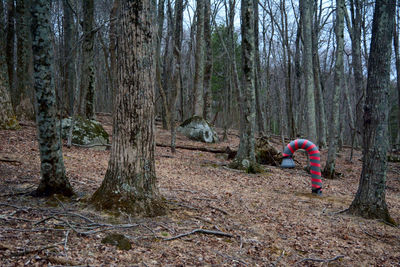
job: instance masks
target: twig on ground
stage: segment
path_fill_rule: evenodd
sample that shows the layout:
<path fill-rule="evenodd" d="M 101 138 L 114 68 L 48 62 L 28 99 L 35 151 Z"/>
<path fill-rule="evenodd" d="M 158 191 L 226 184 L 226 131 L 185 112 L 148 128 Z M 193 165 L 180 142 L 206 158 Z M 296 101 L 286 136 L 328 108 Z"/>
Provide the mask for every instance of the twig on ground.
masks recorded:
<path fill-rule="evenodd" d="M 224 214 L 227 215 L 228 215 L 230 214 L 226 211 L 220 208 L 210 205 L 207 206 L 215 210 L 219 211 Z"/>
<path fill-rule="evenodd" d="M 359 224 L 360 228 L 363 232 L 369 236 L 374 238 L 378 240 L 379 240 L 379 238 L 371 234 L 364 229 L 363 228 L 361 224 L 361 221 Z"/>
<path fill-rule="evenodd" d="M 70 231 L 71 230 L 68 230 L 65 235 L 64 246 L 64 250 L 67 251 L 68 250 L 67 246 L 68 238 Z"/>
<path fill-rule="evenodd" d="M 240 259 L 227 255 L 224 254 L 217 251 L 216 250 L 216 254 L 217 254 L 230 260 L 236 262 L 238 262 L 246 266 L 248 266 L 248 264 L 244 261 Z"/>
<path fill-rule="evenodd" d="M 332 212 L 329 214 L 336 215 L 341 214 L 346 212 L 349 211 L 349 208 L 347 208 L 336 212 Z"/>
<path fill-rule="evenodd" d="M 40 252 L 44 250 L 56 247 L 63 244 L 62 242 L 58 243 L 57 243 L 49 245 L 34 249 L 21 251 L 22 252 L 13 252 L 9 255 L 12 256 L 21 256 L 28 255 L 28 254 Z"/>
<path fill-rule="evenodd" d="M 344 255 L 340 255 L 336 256 L 330 259 L 326 259 L 312 258 L 305 258 L 297 262 L 296 265 L 306 261 L 311 261 L 327 263 L 338 260 L 338 259 L 343 258 L 344 258 Z"/>
<path fill-rule="evenodd" d="M 214 235 L 220 236 L 233 237 L 233 235 L 231 234 L 219 231 L 215 231 L 203 229 L 195 229 L 193 231 L 178 235 L 174 237 L 169 238 L 165 238 L 164 241 L 169 241 L 181 238 L 187 236 L 197 233 L 200 233 Z"/>
<path fill-rule="evenodd" d="M 285 254 L 285 253 L 284 249 L 281 254 L 277 259 L 278 260 L 276 260 L 270 265 L 273 267 L 277 266 L 277 265 L 281 259 L 282 259 Z"/>
<path fill-rule="evenodd" d="M 42 223 L 46 221 L 51 219 L 55 219 L 55 217 L 54 216 L 51 216 L 47 217 L 38 221 L 33 224 L 33 225 L 37 225 Z"/>

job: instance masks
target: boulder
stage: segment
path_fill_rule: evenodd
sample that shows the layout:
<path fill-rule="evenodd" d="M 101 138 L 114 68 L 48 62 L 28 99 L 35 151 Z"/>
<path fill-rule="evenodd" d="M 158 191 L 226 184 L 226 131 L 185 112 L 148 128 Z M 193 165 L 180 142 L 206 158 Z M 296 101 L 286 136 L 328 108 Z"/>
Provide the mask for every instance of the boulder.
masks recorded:
<path fill-rule="evenodd" d="M 190 118 L 185 121 L 176 129 L 190 139 L 207 143 L 213 143 L 218 141 L 218 137 L 216 132 L 208 122 L 202 118 L 197 116 L 193 116 L 195 117 Z"/>
<path fill-rule="evenodd" d="M 269 142 L 267 137 L 263 136 L 264 137 L 257 138 L 256 141 L 255 145 L 256 159 L 259 164 L 263 164 L 275 166 L 280 166 L 283 157 L 281 152 L 280 152 L 273 146 Z"/>
<path fill-rule="evenodd" d="M 72 143 L 80 145 L 84 145 L 93 146 L 100 145 L 98 146 L 109 144 L 109 136 L 102 126 L 98 121 L 93 120 L 85 119 L 79 116 L 75 117 L 74 127 L 72 133 Z M 72 120 L 71 118 L 66 118 L 62 120 L 62 138 L 66 139 L 70 129 Z"/>

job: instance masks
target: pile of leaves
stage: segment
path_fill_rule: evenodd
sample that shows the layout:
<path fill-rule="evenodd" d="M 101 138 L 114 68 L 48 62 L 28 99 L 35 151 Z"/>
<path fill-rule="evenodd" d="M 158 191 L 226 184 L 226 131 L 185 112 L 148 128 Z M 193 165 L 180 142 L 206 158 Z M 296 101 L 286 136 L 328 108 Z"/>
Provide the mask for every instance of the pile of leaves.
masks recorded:
<path fill-rule="evenodd" d="M 348 162 L 350 150 L 346 148 L 339 152 L 337 171 L 343 175 L 337 180 L 323 179 L 324 189 L 322 197 L 312 195 L 310 177 L 304 169 L 307 160 L 301 151 L 295 153 L 296 169 L 282 169 L 278 166 L 264 166 L 266 173 L 252 174 L 229 169 L 226 155 L 192 149 L 199 147 L 222 150 L 228 146 L 235 149 L 239 142 L 237 132 L 231 131 L 227 141 L 214 144 L 205 144 L 189 140 L 178 133 L 177 144 L 191 149 L 178 149 L 176 154 L 171 154 L 169 148 L 161 145 L 169 143 L 169 132 L 157 127 L 156 161 L 158 184 L 168 208 L 168 215 L 155 218 L 136 218 L 126 215 L 116 218 L 107 213 L 94 210 L 86 201 L 100 185 L 107 169 L 109 151 L 99 151 L 82 147 L 62 148 L 68 177 L 76 192 L 72 199 L 65 199 L 60 196 L 49 198 L 33 198 L 28 194 L 38 186 L 40 178 L 40 161 L 34 123 L 22 123 L 19 131 L 0 130 L 0 266 L 26 265 L 35 266 L 58 265 L 75 265 L 162 266 L 207 265 L 230 266 L 319 266 L 325 262 L 341 266 L 394 266 L 400 264 L 400 229 L 377 220 L 368 220 L 339 212 L 349 207 L 357 190 L 361 169 L 361 151 L 356 150 L 353 162 Z M 388 163 L 387 201 L 392 217 L 400 223 L 400 163 Z M 130 241 L 129 250 L 122 249 L 111 242 L 103 242 L 110 233 Z M 271 138 L 269 142 L 279 150 L 283 147 L 278 138 Z M 111 122 L 103 118 L 105 129 L 111 135 Z M 321 149 L 322 163 L 326 158 L 327 150 Z"/>

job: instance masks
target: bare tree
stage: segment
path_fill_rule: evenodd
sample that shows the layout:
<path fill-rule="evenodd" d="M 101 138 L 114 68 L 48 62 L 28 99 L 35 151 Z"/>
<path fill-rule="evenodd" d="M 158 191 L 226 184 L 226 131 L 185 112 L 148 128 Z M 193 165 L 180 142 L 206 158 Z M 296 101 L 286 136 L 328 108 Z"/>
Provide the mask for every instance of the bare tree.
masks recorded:
<path fill-rule="evenodd" d="M 203 117 L 206 121 L 210 121 L 211 118 L 212 106 L 211 77 L 212 73 L 212 64 L 213 64 L 212 60 L 213 54 L 212 56 L 211 41 L 211 0 L 205 0 L 204 3 L 204 47 L 205 51 L 204 74 L 203 88 L 204 94 L 204 100 Z"/>
<path fill-rule="evenodd" d="M 257 172 L 257 167 L 255 156 L 255 121 L 256 117 L 255 104 L 254 70 L 255 65 L 254 60 L 254 10 L 253 1 L 241 0 L 241 23 L 242 45 L 242 69 L 243 75 L 242 86 L 242 90 L 240 106 L 241 111 L 240 115 L 240 142 L 238 152 L 231 167 L 247 170 L 249 172 Z"/>
<path fill-rule="evenodd" d="M 393 35 L 395 8 L 395 1 L 389 0 L 376 1 L 372 29 L 372 36 L 368 66 L 368 76 L 366 92 L 366 100 L 364 110 L 363 156 L 363 164 L 358 191 L 349 209 L 351 213 L 367 218 L 375 218 L 382 219 L 391 223 L 394 223 L 389 214 L 385 198 L 388 142 L 388 97 L 390 78 L 391 43 Z"/>
<path fill-rule="evenodd" d="M 37 109 L 36 120 L 38 131 L 38 139 L 41 163 L 41 180 L 39 185 L 35 192 L 35 195 L 42 196 L 48 196 L 54 194 L 61 194 L 67 196 L 71 196 L 73 192 L 72 188 L 66 176 L 62 153 L 62 147 L 59 130 L 56 126 L 56 101 L 55 90 L 52 71 L 53 59 L 53 52 L 51 40 L 50 14 L 50 0 L 33 0 L 31 11 L 32 19 L 33 53 L 34 75 L 34 85 Z"/>
<path fill-rule="evenodd" d="M 113 139 L 109 164 L 105 177 L 100 187 L 90 199 L 97 208 L 110 210 L 116 213 L 123 212 L 140 215 L 154 216 L 166 213 L 165 209 L 162 203 L 156 183 L 154 153 L 155 147 L 154 124 L 154 81 L 155 67 L 153 57 L 153 9 L 152 0 L 144 0 L 140 1 L 121 1 L 119 6 L 118 29 L 118 89 L 114 106 L 113 129 Z"/>
<path fill-rule="evenodd" d="M 344 14 L 345 4 L 344 0 L 336 0 L 336 19 L 335 28 L 337 48 L 336 49 L 336 60 L 335 64 L 334 85 L 332 92 L 330 117 L 329 132 L 329 146 L 328 155 L 324 171 L 325 177 L 333 179 L 335 177 L 335 173 L 336 155 L 338 143 L 339 117 L 339 98 L 341 94 L 341 89 L 344 85 L 343 81 L 344 73 L 343 54 L 344 50 Z"/>
<path fill-rule="evenodd" d="M 203 96 L 203 86 L 204 64 L 204 1 L 197 1 L 196 14 L 197 19 L 196 28 L 196 39 L 195 60 L 194 89 L 194 116 L 204 117 L 203 116 L 204 103 Z"/>
<path fill-rule="evenodd" d="M 94 119 L 94 95 L 95 91 L 94 58 L 94 39 L 95 35 L 94 26 L 94 0 L 84 0 L 83 3 L 83 22 L 82 20 L 83 36 L 82 63 L 80 93 L 79 115 L 89 119 Z"/>
<path fill-rule="evenodd" d="M 305 91 L 306 97 L 305 97 L 307 106 L 306 115 L 307 135 L 308 138 L 315 141 L 317 139 L 316 124 L 315 109 L 314 86 L 313 72 L 312 57 L 312 24 L 311 20 L 312 0 L 300 0 L 300 12 L 302 24 L 303 34 L 303 66 Z"/>
<path fill-rule="evenodd" d="M 8 74 L 5 54 L 6 48 L 6 43 L 4 38 L 1 38 L 0 41 L 0 129 L 6 129 L 11 127 L 14 116 L 15 118 L 13 110 L 9 91 Z M 5 37 L 4 11 L 2 3 L 0 3 L 0 35 Z"/>

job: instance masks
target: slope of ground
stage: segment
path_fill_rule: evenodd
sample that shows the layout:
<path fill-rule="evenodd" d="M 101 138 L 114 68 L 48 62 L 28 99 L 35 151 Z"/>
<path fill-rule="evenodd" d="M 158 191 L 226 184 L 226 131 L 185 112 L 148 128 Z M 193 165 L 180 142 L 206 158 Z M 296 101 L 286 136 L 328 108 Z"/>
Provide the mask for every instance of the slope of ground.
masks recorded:
<path fill-rule="evenodd" d="M 37 186 L 40 178 L 39 154 L 34 125 L 27 124 L 18 131 L 0 131 L 0 266 L 90 265 L 155 266 L 284 266 L 292 265 L 305 266 L 400 266 L 400 229 L 376 220 L 367 220 L 337 212 L 346 209 L 350 204 L 357 189 L 361 170 L 361 152 L 357 150 L 352 164 L 347 161 L 349 150 L 345 149 L 339 153 L 337 168 L 344 175 L 338 180 L 324 180 L 324 194 L 321 198 L 311 195 L 310 176 L 302 169 L 306 162 L 303 152 L 296 152 L 297 168 L 286 170 L 266 165 L 267 173 L 255 175 L 236 171 L 224 167 L 228 162 L 223 155 L 199 151 L 178 149 L 175 155 L 170 154 L 169 148 L 156 147 L 156 164 L 159 188 L 167 203 L 170 212 L 167 216 L 152 218 L 113 217 L 93 210 L 85 201 L 100 185 L 107 168 L 109 152 L 77 147 L 68 148 L 64 146 L 63 150 L 67 174 L 77 194 L 71 201 L 60 198 L 47 199 L 33 198 L 26 194 Z M 387 200 L 391 214 L 396 221 L 400 223 L 400 164 L 390 163 L 388 169 Z M 109 233 L 122 233 L 131 241 L 132 249 L 128 251 L 119 250 L 113 245 L 104 244 L 100 241 Z M 237 135 L 232 133 L 228 141 L 206 146 L 216 148 L 237 147 L 239 141 Z M 169 144 L 169 132 L 157 128 L 157 143 Z M 206 145 L 190 141 L 178 134 L 177 143 L 181 145 L 202 146 Z M 194 230 L 199 231 L 172 240 L 168 239 Z M 110 121 L 103 118 L 107 131 L 111 132 Z M 280 150 L 283 145 L 276 140 L 271 140 Z M 327 152 L 322 150 L 322 160 Z"/>

